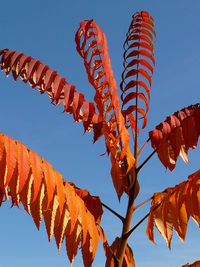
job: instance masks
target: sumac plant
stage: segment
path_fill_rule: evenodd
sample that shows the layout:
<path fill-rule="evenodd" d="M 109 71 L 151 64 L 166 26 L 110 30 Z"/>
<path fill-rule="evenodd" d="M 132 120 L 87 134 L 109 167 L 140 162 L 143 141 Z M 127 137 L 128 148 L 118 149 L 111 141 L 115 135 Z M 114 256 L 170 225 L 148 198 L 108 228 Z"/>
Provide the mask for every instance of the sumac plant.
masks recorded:
<path fill-rule="evenodd" d="M 200 227 L 200 169 L 189 175 L 188 179 L 175 186 L 153 194 L 152 197 L 136 205 L 135 200 L 140 192 L 140 172 L 153 155 L 157 154 L 158 158 L 165 168 L 173 171 L 179 156 L 188 163 L 188 151 L 197 147 L 200 130 L 200 104 L 196 103 L 177 111 L 165 119 L 151 131 L 145 143 L 140 148 L 138 140 L 147 124 L 147 115 L 149 108 L 152 80 L 155 65 L 154 50 L 154 43 L 156 36 L 154 28 L 154 20 L 147 11 L 141 11 L 134 14 L 124 41 L 123 70 L 121 77 L 121 82 L 118 88 L 111 65 L 106 37 L 101 28 L 92 20 L 85 20 L 81 22 L 75 36 L 76 48 L 84 63 L 89 82 L 95 88 L 94 102 L 88 102 L 83 94 L 78 91 L 75 85 L 71 84 L 54 70 L 40 61 L 24 54 L 6 48 L 0 51 L 0 66 L 7 76 L 11 73 L 15 81 L 20 77 L 24 83 L 29 82 L 30 86 L 38 89 L 41 94 L 46 92 L 54 105 L 64 104 L 64 111 L 72 115 L 76 122 L 82 122 L 85 132 L 93 131 L 94 143 L 104 136 L 107 157 L 111 162 L 111 178 L 119 200 L 124 193 L 128 199 L 126 214 L 122 216 L 101 201 L 100 197 L 90 195 L 87 190 L 78 188 L 74 183 L 64 180 L 61 174 L 54 169 L 51 164 L 21 143 L 4 134 L 0 133 L 0 204 L 7 200 L 11 199 L 12 205 L 19 207 L 21 202 L 26 211 L 33 219 L 38 230 L 43 217 L 49 240 L 54 236 L 59 251 L 65 240 L 67 254 L 71 265 L 80 247 L 84 266 L 88 267 L 92 265 L 99 243 L 103 245 L 106 257 L 105 267 L 131 267 L 135 265 L 132 249 L 128 244 L 128 240 L 131 235 L 144 220 L 148 218 L 146 232 L 149 239 L 154 243 L 154 228 L 157 228 L 170 247 L 173 231 L 175 230 L 181 240 L 185 240 L 188 222 L 191 216 Z M 108 210 L 122 222 L 122 229 L 112 244 L 108 243 L 105 233 L 101 225 L 101 218 L 103 214 L 103 208 Z M 131 224 L 134 212 L 148 201 L 152 201 L 150 211 L 135 226 Z M 152 147 L 149 155 L 142 163 L 139 159 L 143 151 L 149 143 Z M 185 266 L 200 266 L 200 261 Z M 117 88 L 122 90 L 119 98 Z"/>

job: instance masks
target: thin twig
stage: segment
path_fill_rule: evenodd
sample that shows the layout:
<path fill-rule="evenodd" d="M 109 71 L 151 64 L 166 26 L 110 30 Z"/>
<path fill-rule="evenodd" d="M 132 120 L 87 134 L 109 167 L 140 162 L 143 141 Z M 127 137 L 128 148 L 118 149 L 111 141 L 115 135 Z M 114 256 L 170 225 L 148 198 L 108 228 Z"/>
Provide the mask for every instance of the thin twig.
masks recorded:
<path fill-rule="evenodd" d="M 138 208 L 142 206 L 148 202 L 152 200 L 152 197 L 149 198 L 141 202 L 135 206 L 134 207 L 134 211 L 138 209 Z"/>
<path fill-rule="evenodd" d="M 150 140 L 150 138 L 147 139 L 147 140 L 142 146 L 139 150 L 138 153 L 138 158 L 139 156 L 148 143 Z"/>
<path fill-rule="evenodd" d="M 122 224 L 124 222 L 125 218 L 111 208 L 102 202 L 101 203 L 103 207 L 104 207 L 116 216 L 122 221 Z"/>
<path fill-rule="evenodd" d="M 137 169 L 136 172 L 138 173 L 142 167 L 146 164 L 157 151 L 157 149 L 155 149 L 144 161 Z"/>

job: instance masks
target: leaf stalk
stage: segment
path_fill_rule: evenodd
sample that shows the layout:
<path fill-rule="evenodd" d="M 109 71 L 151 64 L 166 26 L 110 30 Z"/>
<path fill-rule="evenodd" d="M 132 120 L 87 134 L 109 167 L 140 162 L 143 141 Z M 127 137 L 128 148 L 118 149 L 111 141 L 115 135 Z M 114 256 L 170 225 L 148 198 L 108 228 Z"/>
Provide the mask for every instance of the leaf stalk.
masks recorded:
<path fill-rule="evenodd" d="M 102 206 L 108 210 L 112 213 L 122 221 L 122 224 L 125 220 L 125 218 L 111 208 L 102 202 L 101 201 Z"/>
<path fill-rule="evenodd" d="M 144 161 L 136 170 L 137 173 L 139 173 L 139 172 L 143 167 L 151 158 L 157 151 L 157 149 L 155 149 Z"/>

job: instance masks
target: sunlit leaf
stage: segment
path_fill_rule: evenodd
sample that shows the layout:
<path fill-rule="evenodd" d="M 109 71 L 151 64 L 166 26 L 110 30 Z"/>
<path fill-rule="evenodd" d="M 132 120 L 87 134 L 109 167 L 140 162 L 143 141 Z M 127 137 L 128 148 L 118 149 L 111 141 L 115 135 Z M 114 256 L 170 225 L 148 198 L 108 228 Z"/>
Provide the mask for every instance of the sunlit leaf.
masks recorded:
<path fill-rule="evenodd" d="M 26 211 L 32 216 L 38 230 L 43 216 L 49 240 L 50 240 L 54 234 L 59 252 L 62 243 L 66 238 L 66 244 L 67 252 L 70 262 L 72 263 L 77 252 L 78 247 L 80 244 L 84 255 L 84 267 L 91 266 L 97 250 L 99 240 L 98 227 L 103 213 L 100 198 L 91 196 L 87 190 L 82 190 L 64 180 L 60 174 L 46 161 L 24 145 L 17 141 L 0 133 L 0 204 L 2 204 L 3 198 L 11 197 L 12 203 L 18 206 L 21 201 Z"/>
<path fill-rule="evenodd" d="M 192 174 L 188 178 L 188 180 L 181 183 L 172 188 L 168 188 L 164 191 L 159 193 L 155 193 L 153 197 L 150 213 L 147 226 L 147 235 L 152 242 L 154 242 L 154 225 L 157 228 L 166 241 L 170 249 L 171 246 L 171 241 L 173 233 L 173 229 L 175 230 L 182 242 L 184 242 L 187 230 L 188 221 L 191 216 L 200 228 L 200 169 L 198 171 Z"/>

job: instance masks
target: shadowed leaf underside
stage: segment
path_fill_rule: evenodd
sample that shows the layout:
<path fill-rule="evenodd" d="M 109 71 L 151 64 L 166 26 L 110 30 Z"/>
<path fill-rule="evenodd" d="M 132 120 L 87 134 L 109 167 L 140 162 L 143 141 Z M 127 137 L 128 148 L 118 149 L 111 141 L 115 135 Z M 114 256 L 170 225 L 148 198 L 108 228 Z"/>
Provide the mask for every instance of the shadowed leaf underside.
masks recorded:
<path fill-rule="evenodd" d="M 159 124 L 153 131 L 149 132 L 149 136 L 151 141 L 152 147 L 157 150 L 157 153 L 160 160 L 165 167 L 170 169 L 172 171 L 175 167 L 179 154 L 185 162 L 188 162 L 188 152 L 189 148 L 195 149 L 198 143 L 198 138 L 200 134 L 200 104 L 196 104 L 187 107 L 176 112 L 172 115 L 168 116 L 165 121 Z"/>

